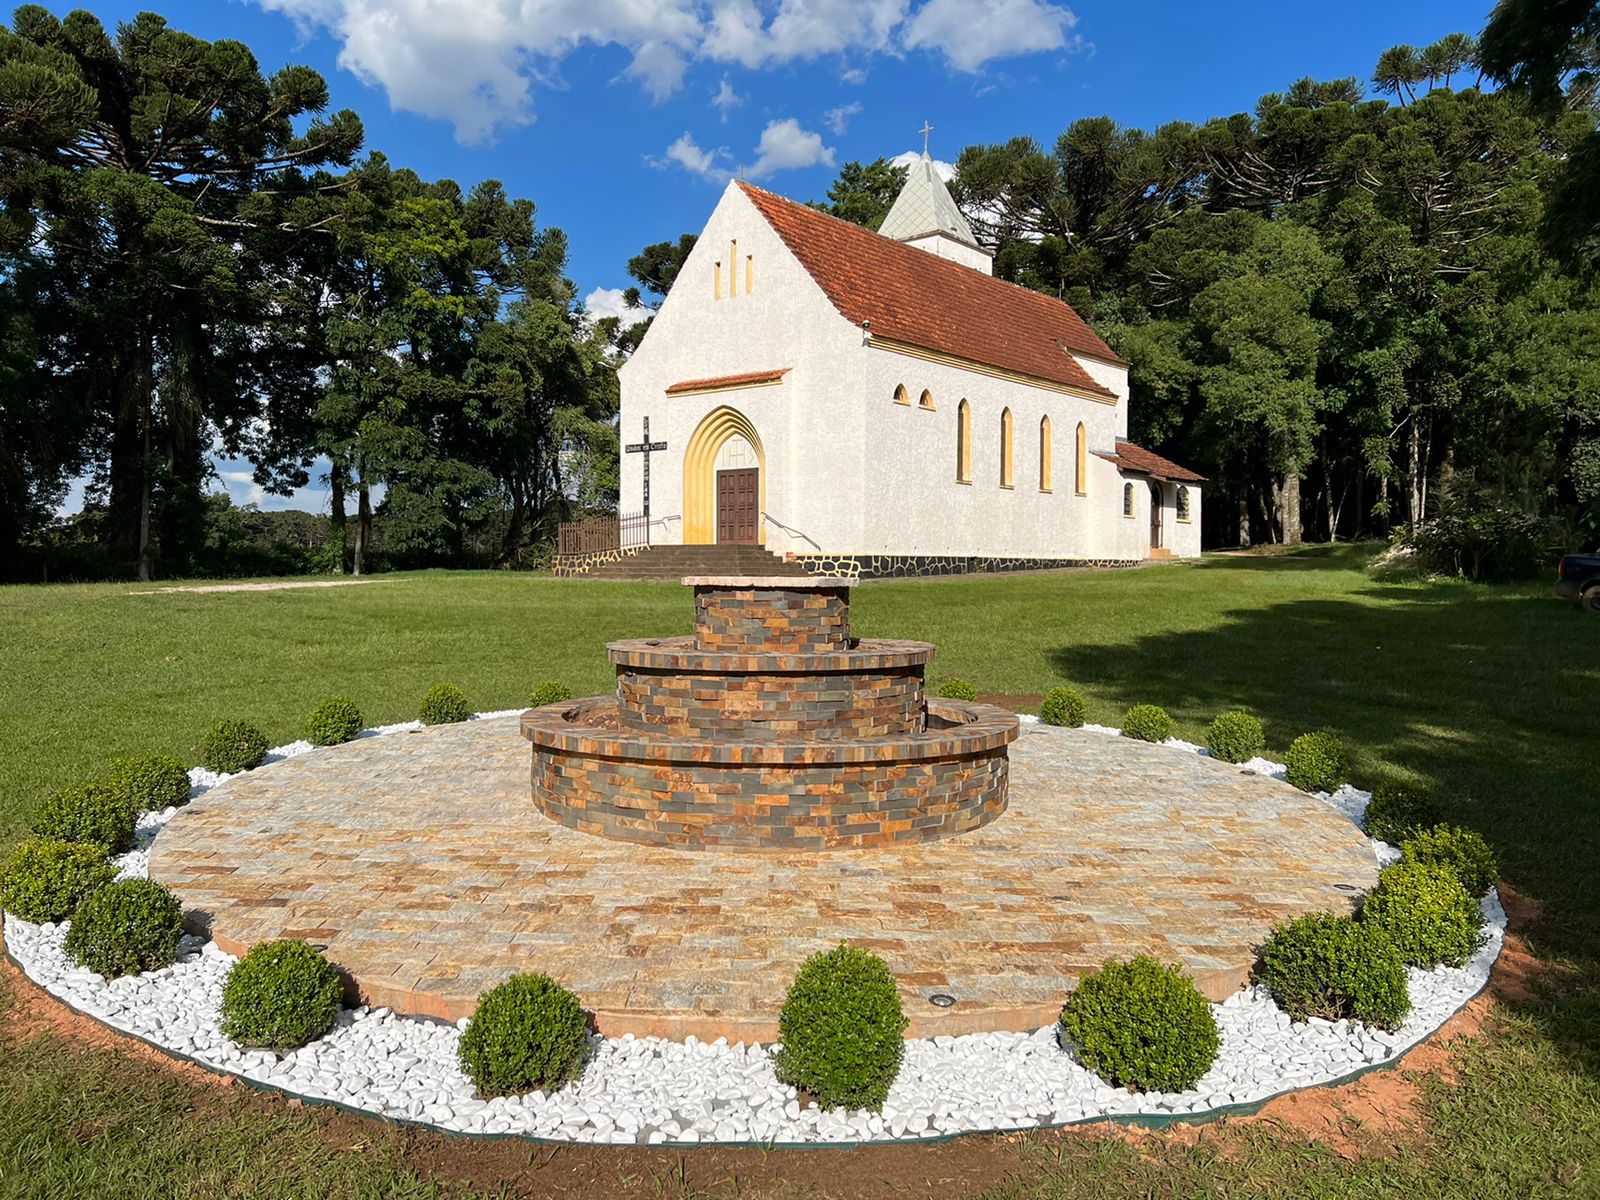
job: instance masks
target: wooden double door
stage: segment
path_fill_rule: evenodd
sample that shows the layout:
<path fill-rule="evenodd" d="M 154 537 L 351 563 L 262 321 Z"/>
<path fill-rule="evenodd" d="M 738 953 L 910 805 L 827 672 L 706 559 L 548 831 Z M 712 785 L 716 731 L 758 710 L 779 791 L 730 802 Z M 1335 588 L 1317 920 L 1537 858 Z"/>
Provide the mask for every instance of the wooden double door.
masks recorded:
<path fill-rule="evenodd" d="M 718 544 L 757 544 L 759 540 L 759 467 L 716 471 L 716 540 Z"/>

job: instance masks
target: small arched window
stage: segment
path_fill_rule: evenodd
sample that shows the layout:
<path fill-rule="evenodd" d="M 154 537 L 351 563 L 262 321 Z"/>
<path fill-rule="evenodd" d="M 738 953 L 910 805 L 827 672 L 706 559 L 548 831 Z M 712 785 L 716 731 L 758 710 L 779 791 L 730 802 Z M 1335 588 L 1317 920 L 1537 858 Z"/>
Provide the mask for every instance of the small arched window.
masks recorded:
<path fill-rule="evenodd" d="M 971 483 L 971 419 L 970 406 L 964 398 L 958 406 L 957 457 L 957 472 L 956 477 L 958 482 Z"/>
<path fill-rule="evenodd" d="M 934 401 L 931 392 L 925 388 L 921 393 L 919 400 L 919 407 L 923 409 L 931 411 L 935 409 Z"/>
<path fill-rule="evenodd" d="M 910 405 L 909 393 L 903 384 L 896 385 L 893 395 L 893 399 L 894 403 L 902 405 Z"/>
<path fill-rule="evenodd" d="M 1052 491 L 1051 436 L 1051 422 L 1047 415 L 1041 419 L 1039 430 L 1039 488 L 1042 493 Z"/>
<path fill-rule="evenodd" d="M 1123 515 L 1130 518 L 1135 516 L 1135 491 L 1134 486 L 1131 482 L 1124 485 L 1123 498 Z"/>
<path fill-rule="evenodd" d="M 1079 423 L 1076 430 L 1075 441 L 1075 493 L 1081 497 L 1087 494 L 1087 449 L 1086 430 L 1083 424 Z"/>
<path fill-rule="evenodd" d="M 1180 485 L 1176 491 L 1176 515 L 1178 520 L 1186 522 L 1191 520 L 1190 497 L 1188 487 Z"/>
<path fill-rule="evenodd" d="M 1000 486 L 1004 488 L 1013 487 L 1013 420 L 1011 410 L 1007 408 L 1002 411 L 1000 437 Z"/>

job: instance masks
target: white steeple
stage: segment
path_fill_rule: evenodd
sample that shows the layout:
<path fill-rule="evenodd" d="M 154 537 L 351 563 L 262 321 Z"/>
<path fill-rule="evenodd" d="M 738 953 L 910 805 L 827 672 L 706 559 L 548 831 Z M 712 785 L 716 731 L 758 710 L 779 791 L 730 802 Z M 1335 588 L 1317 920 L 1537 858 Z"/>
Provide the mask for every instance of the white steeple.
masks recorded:
<path fill-rule="evenodd" d="M 909 168 L 905 184 L 879 229 L 880 234 L 992 275 L 992 254 L 978 246 L 970 227 L 937 172 L 925 146 L 924 152 Z"/>

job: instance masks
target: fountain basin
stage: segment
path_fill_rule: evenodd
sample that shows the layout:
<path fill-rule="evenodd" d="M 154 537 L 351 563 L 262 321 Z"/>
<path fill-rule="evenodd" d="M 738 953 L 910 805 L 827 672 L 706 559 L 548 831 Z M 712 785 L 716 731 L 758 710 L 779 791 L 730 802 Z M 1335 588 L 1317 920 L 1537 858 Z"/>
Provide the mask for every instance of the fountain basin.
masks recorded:
<path fill-rule="evenodd" d="M 805 653 L 758 653 L 701 650 L 697 637 L 616 641 L 607 648 L 617 672 L 618 727 L 633 732 L 664 732 L 693 737 L 775 740 L 807 737 L 825 741 L 889 737 L 920 732 L 924 729 L 923 671 L 935 648 L 927 643 L 892 640 L 864 640 L 837 651 Z"/>
<path fill-rule="evenodd" d="M 783 851 L 853 849 L 928 842 L 978 829 L 1005 812 L 1007 793 L 1007 748 L 1020 729 L 1016 715 L 993 706 L 944 700 L 928 700 L 924 729 L 889 736 L 826 740 L 813 737 L 751 739 L 707 738 L 622 727 L 615 698 L 597 697 L 532 709 L 521 718 L 522 733 L 532 743 L 532 792 L 536 806 L 550 819 L 576 830 L 612 839 L 676 848 L 729 847 Z"/>

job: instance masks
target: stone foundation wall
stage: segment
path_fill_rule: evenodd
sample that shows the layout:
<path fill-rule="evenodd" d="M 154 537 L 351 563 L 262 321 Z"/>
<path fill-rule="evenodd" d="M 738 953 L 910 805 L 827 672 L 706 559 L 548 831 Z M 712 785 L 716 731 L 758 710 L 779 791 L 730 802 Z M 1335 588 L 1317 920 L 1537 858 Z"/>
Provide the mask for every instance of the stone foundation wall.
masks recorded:
<path fill-rule="evenodd" d="M 755 850 L 810 851 L 910 844 L 954 835 L 981 827 L 1001 815 L 1006 806 L 1007 760 L 1004 748 L 964 758 L 922 760 L 895 764 L 860 763 L 747 766 L 678 765 L 575 757 L 534 748 L 532 775 L 534 800 L 552 820 L 585 833 L 642 844 L 686 848 L 734 846 Z"/>
<path fill-rule="evenodd" d="M 828 653 L 847 649 L 850 641 L 847 589 L 791 590 L 772 588 L 729 588 L 695 587 L 695 641 L 700 650 L 742 653 Z"/>
<path fill-rule="evenodd" d="M 920 732 L 923 726 L 923 668 L 919 665 L 897 669 L 816 674 L 735 674 L 645 670 L 623 666 L 618 668 L 618 718 L 621 729 L 666 732 L 693 736 L 759 739 L 811 738 L 815 739 L 874 738 Z"/>
<path fill-rule="evenodd" d="M 1140 565 L 1139 559 L 1060 559 L 966 556 L 919 556 L 876 554 L 844 555 L 816 554 L 796 554 L 792 560 L 814 575 L 825 577 L 857 577 L 865 579 L 909 578 L 984 573 L 996 573 L 1089 567 L 1130 567 Z"/>
<path fill-rule="evenodd" d="M 597 567 L 634 556 L 647 547 L 635 546 L 626 548 L 616 548 L 579 554 L 554 554 L 550 561 L 550 568 L 553 574 L 559 577 L 576 577 L 586 574 Z"/>

